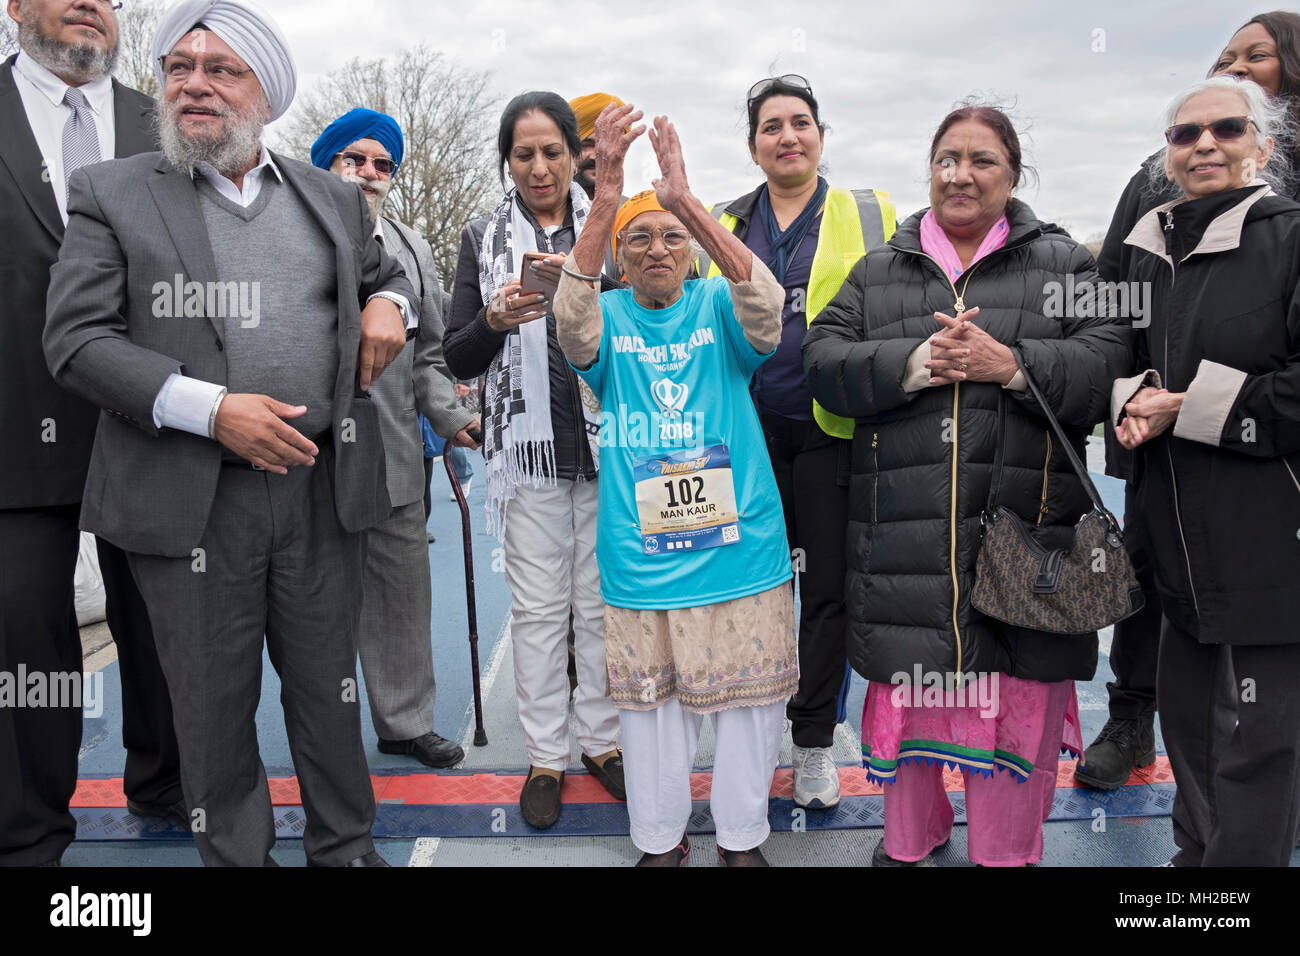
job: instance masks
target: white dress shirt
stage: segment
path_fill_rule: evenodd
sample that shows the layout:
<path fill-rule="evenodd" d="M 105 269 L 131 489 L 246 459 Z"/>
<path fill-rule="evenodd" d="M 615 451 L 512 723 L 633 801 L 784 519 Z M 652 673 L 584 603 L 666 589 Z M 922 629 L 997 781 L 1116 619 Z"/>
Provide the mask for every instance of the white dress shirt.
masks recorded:
<path fill-rule="evenodd" d="M 153 405 L 153 419 L 156 428 L 167 427 L 207 437 L 215 437 L 209 426 L 215 423 L 216 410 L 227 391 L 222 385 L 182 375 L 177 369 L 162 385 Z M 284 178 L 267 149 L 263 145 L 258 163 L 243 176 L 242 185 L 238 186 L 209 164 L 203 163 L 190 172 L 200 174 L 221 196 L 246 208 L 256 199 L 267 176 L 272 175 L 282 183 Z M 389 299 L 397 305 L 409 330 L 418 325 L 418 319 L 403 295 L 394 293 L 382 292 L 371 296 L 367 301 L 377 297 Z"/>
<path fill-rule="evenodd" d="M 65 176 L 63 169 L 63 130 L 74 109 L 62 102 L 70 85 L 21 51 L 13 64 L 13 74 L 25 112 L 44 162 L 47 180 L 51 183 L 61 217 L 65 225 L 68 219 Z M 79 87 L 93 113 L 102 159 L 113 159 L 115 151 L 115 122 L 111 78 L 105 77 Z"/>

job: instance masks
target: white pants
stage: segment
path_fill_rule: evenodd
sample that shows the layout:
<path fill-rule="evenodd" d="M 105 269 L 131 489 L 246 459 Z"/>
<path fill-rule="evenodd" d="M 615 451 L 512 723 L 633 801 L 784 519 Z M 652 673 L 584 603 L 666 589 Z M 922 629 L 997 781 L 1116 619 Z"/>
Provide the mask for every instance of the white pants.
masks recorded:
<path fill-rule="evenodd" d="M 599 592 L 599 575 L 595 555 L 598 492 L 596 482 L 556 481 L 556 486 L 537 489 L 521 485 L 505 511 L 504 566 L 512 596 L 512 636 L 518 709 L 531 766 L 563 772 L 570 764 L 567 648 L 570 608 L 573 615 L 577 685 L 573 698 L 578 743 L 584 753 L 593 757 L 616 748 L 618 726 L 617 713 L 606 693 L 607 680 L 603 622 L 604 605 Z"/>
<path fill-rule="evenodd" d="M 665 853 L 677 845 L 686 829 L 691 813 L 690 775 L 694 763 L 703 715 L 682 709 L 675 698 L 650 711 L 619 710 L 631 840 L 643 853 Z M 729 709 L 713 713 L 716 743 L 710 803 L 718 845 L 727 850 L 746 851 L 762 844 L 770 833 L 768 818 L 769 796 L 784 729 L 785 701 L 767 705 Z"/>

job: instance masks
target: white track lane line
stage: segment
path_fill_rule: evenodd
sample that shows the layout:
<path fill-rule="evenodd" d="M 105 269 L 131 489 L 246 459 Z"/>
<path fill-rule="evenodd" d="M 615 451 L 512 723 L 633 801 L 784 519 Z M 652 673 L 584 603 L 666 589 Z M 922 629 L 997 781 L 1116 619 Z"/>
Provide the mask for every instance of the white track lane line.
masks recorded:
<path fill-rule="evenodd" d="M 500 636 L 496 643 L 487 671 L 481 678 L 481 697 L 485 702 L 500 671 L 510 637 L 510 619 L 508 615 Z M 430 867 L 439 847 L 441 838 L 416 838 L 407 867 Z M 467 729 L 461 743 L 462 748 L 468 753 L 472 745 L 475 726 L 474 719 L 474 706 L 471 689 L 471 698 L 467 708 Z"/>

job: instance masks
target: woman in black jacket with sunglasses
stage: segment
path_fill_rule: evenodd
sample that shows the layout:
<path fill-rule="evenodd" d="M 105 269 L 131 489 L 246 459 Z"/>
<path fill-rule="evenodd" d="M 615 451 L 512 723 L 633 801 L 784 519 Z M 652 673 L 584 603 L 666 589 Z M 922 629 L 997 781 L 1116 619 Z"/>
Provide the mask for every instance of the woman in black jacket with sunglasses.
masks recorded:
<path fill-rule="evenodd" d="M 1300 632 L 1293 615 L 1300 574 L 1300 205 L 1270 188 L 1276 132 L 1285 126 L 1286 114 L 1255 84 L 1216 77 L 1192 86 L 1169 105 L 1164 170 L 1183 195 L 1148 212 L 1125 239 L 1133 260 L 1128 277 L 1150 287 L 1150 324 L 1138 334 L 1138 376 L 1115 382 L 1111 414 L 1121 445 L 1136 450 L 1137 501 L 1163 614 L 1156 690 L 1164 737 L 1178 788 L 1172 815 L 1178 866 L 1287 866 L 1293 851 L 1300 809 Z M 1236 698 L 1236 717 L 1216 698 L 1230 681 Z"/>

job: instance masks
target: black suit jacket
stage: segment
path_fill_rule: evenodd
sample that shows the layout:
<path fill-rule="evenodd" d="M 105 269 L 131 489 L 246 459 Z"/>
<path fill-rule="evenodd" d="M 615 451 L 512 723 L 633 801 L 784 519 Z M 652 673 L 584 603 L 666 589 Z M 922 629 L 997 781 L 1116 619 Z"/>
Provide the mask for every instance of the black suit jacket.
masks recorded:
<path fill-rule="evenodd" d="M 153 405 L 160 388 L 178 365 L 188 376 L 224 385 L 227 381 L 223 318 L 208 316 L 171 319 L 154 314 L 155 283 L 177 275 L 205 286 L 219 277 L 193 178 L 155 152 L 95 165 L 75 172 L 69 184 L 69 230 L 51 273 L 44 341 L 46 358 L 57 381 L 103 408 L 81 508 L 81 526 L 128 551 L 177 557 L 191 554 L 208 523 L 221 467 L 221 446 L 209 438 L 153 425 Z M 359 391 L 357 365 L 363 304 L 381 290 L 401 294 L 415 308 L 416 296 L 400 265 L 375 242 L 365 197 L 356 185 L 307 164 L 271 153 L 286 182 L 315 217 L 333 245 L 337 282 L 339 360 L 331 411 L 335 455 L 333 492 L 336 515 L 346 531 L 356 532 L 385 520 L 391 511 L 379 417 L 369 395 Z"/>
<path fill-rule="evenodd" d="M 81 500 L 98 416 L 98 408 L 57 386 L 49 372 L 42 349 L 50 268 L 57 258 L 64 231 L 52 184 L 44 179 L 44 163 L 13 76 L 13 56 L 0 66 L 0 450 L 0 509 L 40 507 L 75 503 Z M 115 157 L 125 157 L 157 148 L 152 130 L 153 99 L 114 81 Z"/>

